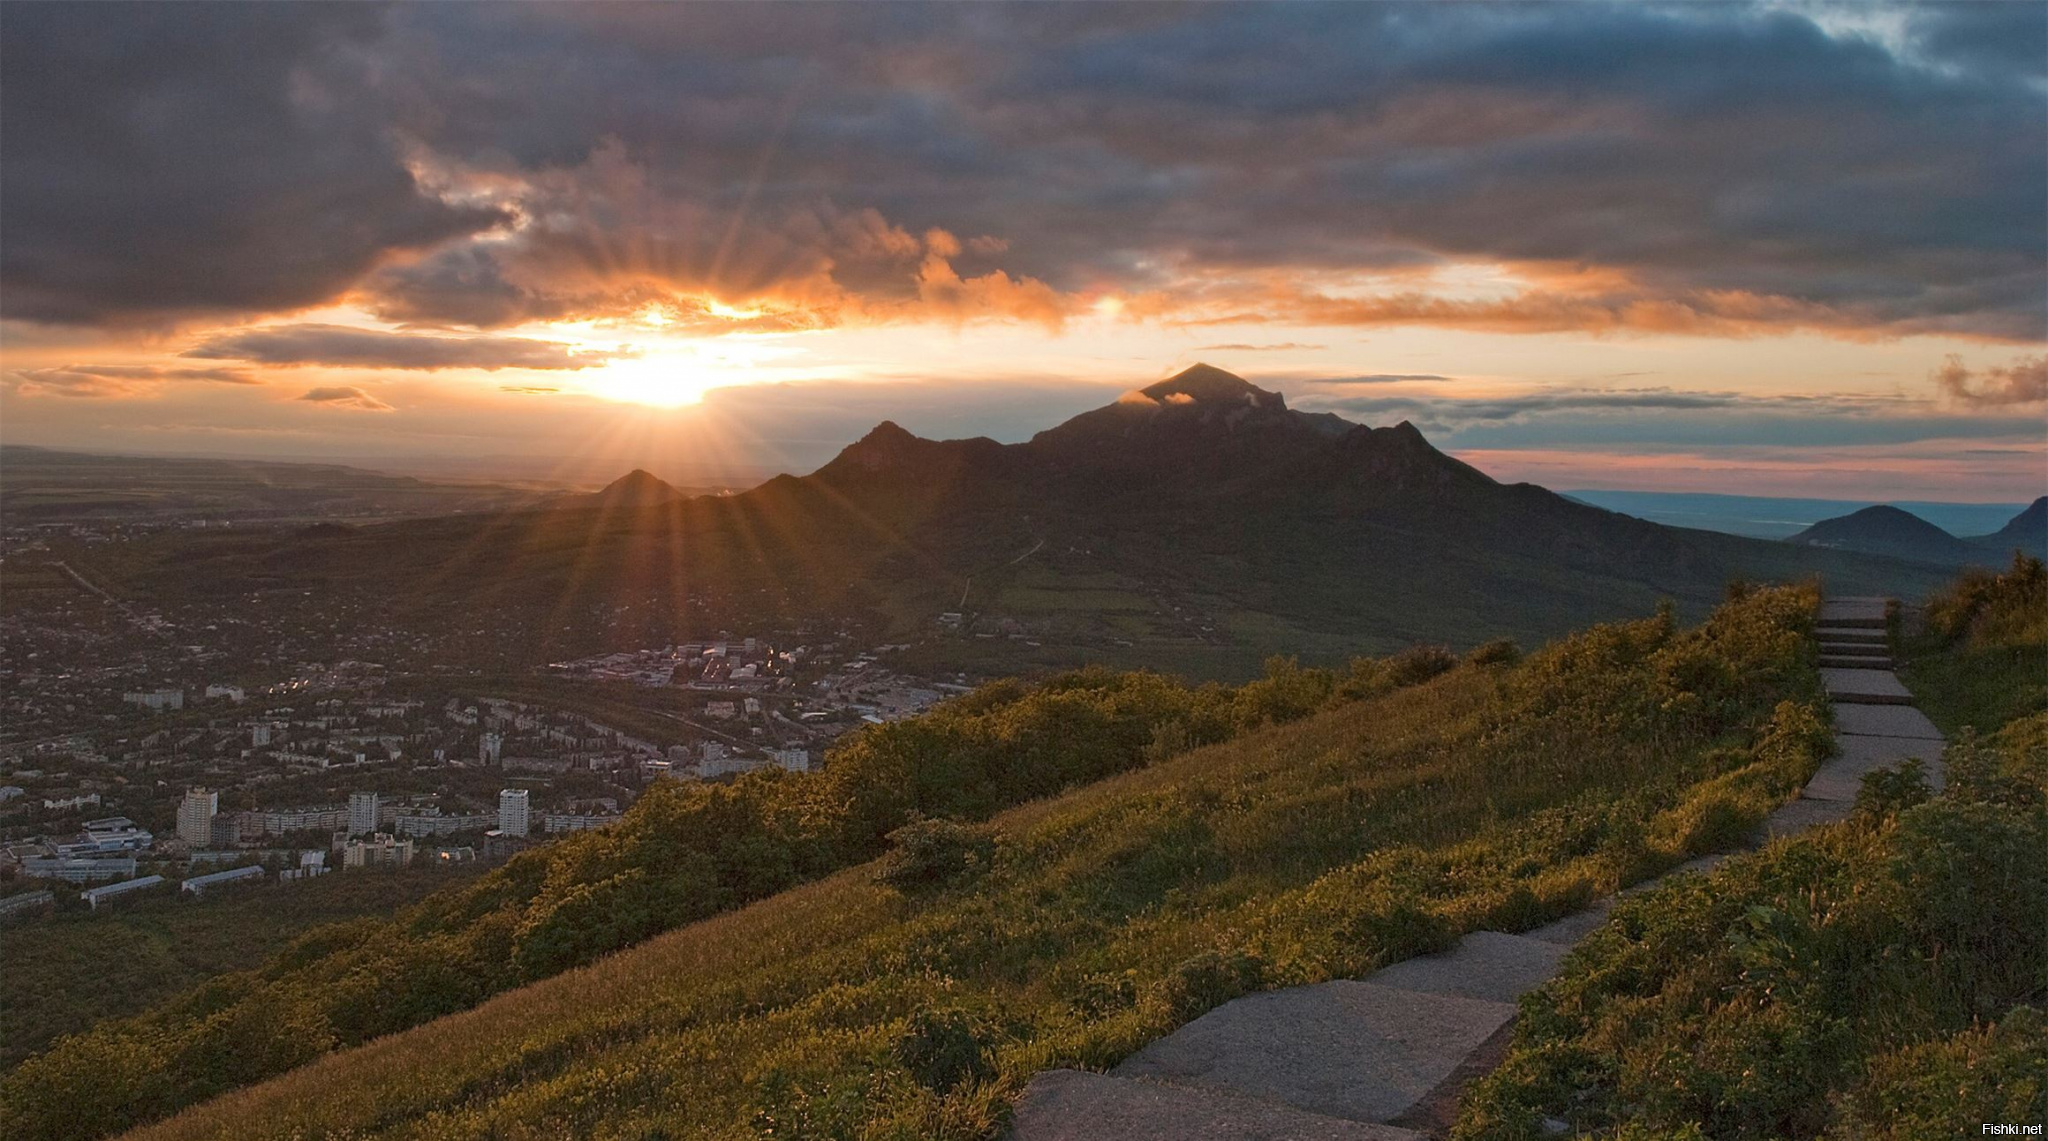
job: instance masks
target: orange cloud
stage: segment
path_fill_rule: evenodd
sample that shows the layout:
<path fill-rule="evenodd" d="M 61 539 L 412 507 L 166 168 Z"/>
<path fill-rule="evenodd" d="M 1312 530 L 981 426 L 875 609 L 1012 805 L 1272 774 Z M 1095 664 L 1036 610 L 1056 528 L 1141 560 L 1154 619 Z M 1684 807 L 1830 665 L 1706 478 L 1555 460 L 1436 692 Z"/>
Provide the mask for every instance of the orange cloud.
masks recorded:
<path fill-rule="evenodd" d="M 1994 366 L 1977 373 L 1967 368 L 1959 355 L 1951 354 L 1932 376 L 1938 387 L 1951 400 L 1970 407 L 2004 406 L 2048 401 L 2048 354 L 2020 358 L 2008 366 Z"/>

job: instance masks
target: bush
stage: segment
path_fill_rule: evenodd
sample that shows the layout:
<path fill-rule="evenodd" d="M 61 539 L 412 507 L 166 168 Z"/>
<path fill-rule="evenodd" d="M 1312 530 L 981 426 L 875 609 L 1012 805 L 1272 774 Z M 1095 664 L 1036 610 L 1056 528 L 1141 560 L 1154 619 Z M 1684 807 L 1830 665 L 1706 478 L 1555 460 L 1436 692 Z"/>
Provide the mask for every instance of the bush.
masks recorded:
<path fill-rule="evenodd" d="M 896 1059 L 920 1085 L 940 1095 L 947 1094 L 962 1084 L 983 1082 L 994 1076 L 993 1052 L 976 1020 L 958 1009 L 919 1010 L 912 1014 L 903 1033 L 897 1038 L 894 1049 Z"/>
<path fill-rule="evenodd" d="M 992 829 L 945 820 L 918 820 L 888 834 L 892 849 L 880 862 L 876 875 L 877 881 L 906 893 L 951 887 L 973 881 L 989 868 L 995 853 L 995 837 Z"/>
<path fill-rule="evenodd" d="M 1466 662 L 1478 666 L 1513 665 L 1522 658 L 1522 650 L 1512 638 L 1499 638 L 1480 644 L 1467 655 Z"/>

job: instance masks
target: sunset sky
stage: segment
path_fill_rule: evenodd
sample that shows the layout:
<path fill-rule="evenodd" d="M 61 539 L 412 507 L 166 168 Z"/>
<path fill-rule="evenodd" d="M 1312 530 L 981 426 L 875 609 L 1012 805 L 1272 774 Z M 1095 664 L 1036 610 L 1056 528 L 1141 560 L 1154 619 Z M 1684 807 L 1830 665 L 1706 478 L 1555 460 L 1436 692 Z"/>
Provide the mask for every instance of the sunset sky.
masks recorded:
<path fill-rule="evenodd" d="M 1018 438 L 1200 360 L 1233 370 L 1307 408 L 1378 425 L 1403 420 L 1494 476 L 1549 485 L 1884 499 L 2029 500 L 2048 483 L 2048 6 L 2032 3 L 1925 5 L 794 5 L 15 4 L 0 20 L 0 440 L 101 450 L 313 458 L 590 480 L 637 464 L 682 481 L 815 466 L 884 417 L 925 435 Z"/>

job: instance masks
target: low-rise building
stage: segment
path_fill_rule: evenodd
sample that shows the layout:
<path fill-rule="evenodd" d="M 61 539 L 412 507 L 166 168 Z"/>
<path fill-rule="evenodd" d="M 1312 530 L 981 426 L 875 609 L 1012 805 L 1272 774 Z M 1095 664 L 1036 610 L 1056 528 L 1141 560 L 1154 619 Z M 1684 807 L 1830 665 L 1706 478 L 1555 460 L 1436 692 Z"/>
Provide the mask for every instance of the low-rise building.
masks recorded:
<path fill-rule="evenodd" d="M 173 710 L 182 710 L 184 702 L 184 695 L 181 689 L 163 689 L 152 691 L 124 693 L 122 699 L 125 703 L 137 705 L 154 711 Z"/>
<path fill-rule="evenodd" d="M 199 896 L 210 890 L 231 884 L 258 881 L 265 875 L 265 869 L 259 865 L 249 865 L 217 872 L 209 873 L 184 880 L 180 886 L 181 893 Z"/>
<path fill-rule="evenodd" d="M 29 857 L 21 861 L 21 874 L 34 878 L 57 879 L 72 883 L 84 883 L 132 878 L 136 873 L 137 860 L 132 856 L 118 857 L 46 856 Z"/>
<path fill-rule="evenodd" d="M 0 897 L 0 917 L 24 914 L 54 905 L 54 894 L 47 890 L 39 890 Z"/>
<path fill-rule="evenodd" d="M 414 854 L 414 845 L 410 839 L 401 839 L 380 831 L 367 840 L 351 840 L 344 849 L 343 868 L 402 867 L 411 864 Z"/>
<path fill-rule="evenodd" d="M 96 910 L 103 904 L 117 897 L 156 886 L 166 882 L 161 875 L 150 875 L 81 891 L 80 896 L 91 910 Z"/>
<path fill-rule="evenodd" d="M 619 820 L 622 816 L 617 813 L 545 813 L 542 818 L 544 831 L 550 834 L 563 833 L 601 828 Z"/>

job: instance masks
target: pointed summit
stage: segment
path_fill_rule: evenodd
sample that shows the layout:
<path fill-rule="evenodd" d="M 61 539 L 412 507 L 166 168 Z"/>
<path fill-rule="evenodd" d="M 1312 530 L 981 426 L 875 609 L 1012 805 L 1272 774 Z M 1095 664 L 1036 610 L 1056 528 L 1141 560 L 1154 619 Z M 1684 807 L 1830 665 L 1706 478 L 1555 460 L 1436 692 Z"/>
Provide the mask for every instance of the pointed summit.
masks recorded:
<path fill-rule="evenodd" d="M 1284 400 L 1279 393 L 1261 389 L 1235 374 L 1203 363 L 1198 363 L 1169 378 L 1139 390 L 1141 394 L 1161 403 L 1182 402 L 1250 404 L 1265 407 L 1284 407 Z"/>
<path fill-rule="evenodd" d="M 644 506 L 666 502 L 685 497 L 678 489 L 643 469 L 636 469 L 614 481 L 597 494 L 597 498 L 605 502 L 626 506 Z"/>

